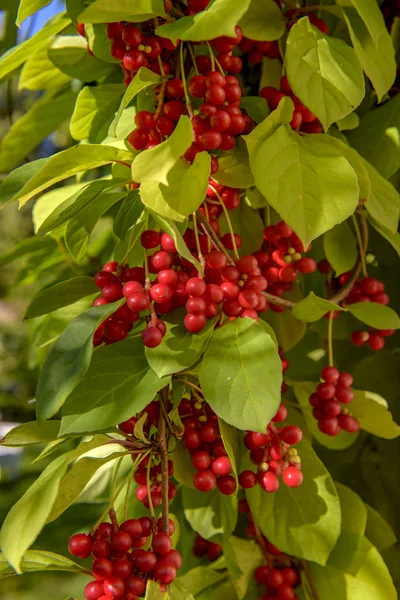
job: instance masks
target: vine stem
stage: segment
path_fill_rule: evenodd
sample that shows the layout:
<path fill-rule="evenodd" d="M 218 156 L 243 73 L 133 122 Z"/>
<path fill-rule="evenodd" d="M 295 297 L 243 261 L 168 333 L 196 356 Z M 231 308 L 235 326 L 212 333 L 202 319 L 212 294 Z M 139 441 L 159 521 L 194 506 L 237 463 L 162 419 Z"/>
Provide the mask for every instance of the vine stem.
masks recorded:
<path fill-rule="evenodd" d="M 68 265 L 75 274 L 80 275 L 81 275 L 80 271 L 79 270 L 71 259 L 67 251 L 66 250 L 64 245 L 60 238 L 56 238 L 56 242 L 61 254 Z"/>
<path fill-rule="evenodd" d="M 320 597 L 318 592 L 314 584 L 310 571 L 307 561 L 303 560 L 301 560 L 301 565 L 305 574 L 310 587 L 313 595 L 313 600 L 320 600 Z"/>
<path fill-rule="evenodd" d="M 204 202 L 204 208 L 206 216 L 207 222 L 209 222 L 209 213 L 208 209 L 207 202 Z M 207 252 L 210 253 L 211 251 L 211 241 L 209 236 L 207 236 Z"/>
<path fill-rule="evenodd" d="M 154 119 L 156 122 L 161 113 L 164 101 L 166 87 L 167 83 L 167 79 L 164 79 L 161 84 L 159 93 L 158 98 L 157 108 L 155 113 L 154 115 Z"/>
<path fill-rule="evenodd" d="M 152 463 L 151 456 L 148 462 L 147 466 L 146 479 L 147 491 L 149 503 L 149 510 L 152 518 L 153 524 L 153 528 L 154 530 L 154 525 L 155 523 L 156 517 L 153 504 L 151 495 L 150 474 Z"/>
<path fill-rule="evenodd" d="M 334 311 L 330 311 L 329 315 L 328 326 L 328 358 L 329 366 L 333 368 L 333 323 Z"/>
<path fill-rule="evenodd" d="M 168 496 L 169 488 L 168 457 L 168 443 L 165 411 L 161 409 L 160 414 L 158 431 L 158 439 L 161 464 L 161 475 L 162 479 L 161 483 L 162 489 L 161 488 L 162 502 L 162 526 L 164 534 L 169 532 L 169 500 Z M 167 387 L 160 390 L 160 402 L 165 410 L 165 408 L 165 404 L 167 400 L 169 388 Z"/>
<path fill-rule="evenodd" d="M 205 41 L 205 43 L 209 52 L 211 63 L 211 70 L 214 71 L 215 71 L 215 56 L 210 45 L 208 41 Z"/>
<path fill-rule="evenodd" d="M 194 70 L 196 75 L 199 75 L 199 72 L 195 58 L 195 56 L 192 45 L 189 43 L 187 46 L 189 50 L 190 55 L 192 60 Z"/>
<path fill-rule="evenodd" d="M 192 120 L 194 116 L 193 110 L 188 91 L 186 78 L 185 73 L 185 67 L 183 53 L 183 43 L 181 40 L 180 45 L 180 54 L 181 76 L 185 95 L 185 99 L 189 117 Z"/>
<path fill-rule="evenodd" d="M 198 209 L 196 212 L 196 216 L 198 220 L 202 226 L 206 234 L 210 237 L 214 244 L 218 249 L 220 251 L 226 256 L 229 264 L 234 265 L 235 263 L 232 258 L 227 252 L 225 248 L 207 220 L 201 211 Z"/>
<path fill-rule="evenodd" d="M 365 262 L 365 251 L 361 236 L 361 234 L 356 215 L 354 213 L 352 216 L 352 220 L 356 236 L 359 249 L 360 256 L 361 262 L 361 270 L 363 274 L 364 277 L 367 277 L 368 275 Z"/>
<path fill-rule="evenodd" d="M 187 385 L 197 392 L 201 394 L 202 396 L 202 392 L 201 388 L 189 381 L 178 378 L 176 380 Z"/>
<path fill-rule="evenodd" d="M 196 212 L 192 212 L 193 222 L 193 226 L 196 244 L 199 260 L 202 267 L 204 274 L 205 268 L 205 260 L 203 255 L 201 249 L 198 231 L 197 221 L 196 216 Z"/>
<path fill-rule="evenodd" d="M 211 183 L 209 186 L 213 191 L 218 199 L 219 202 L 223 210 L 229 231 L 231 237 L 234 255 L 236 260 L 239 260 L 239 256 L 232 224 L 230 220 L 229 214 L 224 202 L 223 202 L 222 198 L 216 189 Z"/>

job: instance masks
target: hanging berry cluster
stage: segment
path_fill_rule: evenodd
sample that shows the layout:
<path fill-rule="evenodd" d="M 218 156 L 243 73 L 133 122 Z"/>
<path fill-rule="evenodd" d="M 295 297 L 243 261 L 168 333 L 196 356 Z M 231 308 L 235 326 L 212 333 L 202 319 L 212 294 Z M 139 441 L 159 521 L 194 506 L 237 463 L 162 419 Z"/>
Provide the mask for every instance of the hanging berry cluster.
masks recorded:
<path fill-rule="evenodd" d="M 331 436 L 335 436 L 339 434 L 342 429 L 350 433 L 354 433 L 358 431 L 360 426 L 358 420 L 354 417 L 350 415 L 348 410 L 343 406 L 352 402 L 354 394 L 350 387 L 353 382 L 352 376 L 346 372 L 340 372 L 334 367 L 327 366 L 322 369 L 320 378 L 324 381 L 318 385 L 316 391 L 312 393 L 309 399 L 309 403 L 313 408 L 313 416 L 318 422 L 319 429 L 324 433 Z"/>

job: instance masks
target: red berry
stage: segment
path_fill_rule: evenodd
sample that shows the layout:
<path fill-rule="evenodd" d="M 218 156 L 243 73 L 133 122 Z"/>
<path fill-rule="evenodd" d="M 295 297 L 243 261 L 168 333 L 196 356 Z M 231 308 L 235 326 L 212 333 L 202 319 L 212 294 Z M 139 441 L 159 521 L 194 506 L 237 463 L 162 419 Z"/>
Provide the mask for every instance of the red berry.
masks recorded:
<path fill-rule="evenodd" d="M 203 470 L 205 471 L 200 471 L 195 474 L 193 482 L 195 487 L 200 491 L 210 491 L 216 487 L 217 479 L 213 472 L 209 470 Z"/>
<path fill-rule="evenodd" d="M 141 244 L 144 248 L 148 249 L 152 249 L 155 248 L 160 245 L 161 235 L 159 232 L 151 230 L 145 230 L 141 235 Z"/>
<path fill-rule="evenodd" d="M 213 150 L 218 149 L 220 145 L 222 140 L 221 134 L 217 131 L 213 129 L 209 129 L 201 134 L 201 142 L 206 150 Z"/>
<path fill-rule="evenodd" d="M 129 309 L 135 312 L 135 311 L 139 312 L 145 310 L 149 307 L 149 300 L 147 296 L 143 293 L 132 293 L 127 299 L 127 304 Z"/>
<path fill-rule="evenodd" d="M 249 489 L 255 486 L 257 482 L 257 477 L 255 473 L 250 470 L 246 470 L 239 474 L 239 483 L 243 488 L 248 489 Z"/>
<path fill-rule="evenodd" d="M 68 545 L 68 549 L 70 553 L 74 556 L 78 557 L 82 557 L 87 555 L 91 552 L 92 544 L 92 538 L 85 534 L 76 534 L 69 539 Z"/>
<path fill-rule="evenodd" d="M 115 284 L 119 285 L 119 281 L 117 277 L 114 274 L 104 270 L 99 272 L 95 275 L 94 280 L 95 284 L 100 288 L 102 288 L 106 286 L 107 285 Z"/>
<path fill-rule="evenodd" d="M 229 475 L 225 475 L 217 478 L 217 486 L 219 491 L 224 495 L 231 495 L 235 492 L 237 487 L 235 478 Z"/>
<path fill-rule="evenodd" d="M 339 378 L 340 373 L 339 372 L 335 367 L 327 366 L 322 369 L 321 374 L 321 378 L 326 382 L 332 384 L 336 384 Z"/>
<path fill-rule="evenodd" d="M 105 539 L 98 539 L 93 542 L 93 544 L 91 550 L 92 555 L 96 558 L 100 558 L 107 557 L 107 558 L 111 555 L 112 549 L 110 543 Z"/>
<path fill-rule="evenodd" d="M 111 544 L 114 550 L 120 552 L 127 552 L 131 548 L 132 544 L 132 539 L 127 531 L 120 530 L 111 536 Z"/>
<path fill-rule="evenodd" d="M 220 476 L 229 475 L 232 471 L 232 465 L 230 460 L 227 456 L 223 456 L 217 458 L 213 460 L 211 467 L 215 475 Z"/>
<path fill-rule="evenodd" d="M 260 481 L 260 484 L 265 491 L 271 493 L 276 491 L 279 487 L 279 482 L 278 478 L 275 474 L 270 471 L 261 474 L 259 481 Z"/>
<path fill-rule="evenodd" d="M 137 48 L 141 43 L 142 45 L 143 38 L 141 30 L 131 24 L 127 23 L 123 28 L 122 33 L 122 38 L 125 44 L 128 46 Z"/>
<path fill-rule="evenodd" d="M 337 436 L 340 432 L 340 428 L 337 417 L 324 417 L 318 421 L 318 426 L 321 431 L 326 434 L 332 436 Z"/>
<path fill-rule="evenodd" d="M 190 313 L 197 315 L 203 314 L 206 310 L 206 303 L 204 299 L 196 297 L 198 298 L 189 298 L 185 306 L 186 310 Z"/>
<path fill-rule="evenodd" d="M 153 348 L 158 347 L 162 341 L 163 335 L 158 327 L 148 327 L 141 332 L 141 338 L 143 343 L 145 347 Z"/>
<path fill-rule="evenodd" d="M 138 597 L 144 595 L 146 588 L 146 582 L 142 579 L 136 576 L 126 578 L 125 585 L 125 590 L 129 597 L 133 595 L 134 597 Z"/>
<path fill-rule="evenodd" d="M 343 403 L 349 403 L 353 400 L 354 394 L 352 390 L 342 385 L 338 384 L 336 388 L 335 396 L 337 400 Z"/>
<path fill-rule="evenodd" d="M 191 296 L 198 297 L 202 296 L 205 293 L 206 289 L 206 284 L 203 279 L 202 279 L 198 277 L 194 277 L 190 279 L 189 279 L 186 284 L 186 293 Z"/>
<path fill-rule="evenodd" d="M 123 579 L 118 577 L 112 577 L 104 582 L 103 587 L 105 595 L 112 598 L 117 598 L 121 596 L 124 592 L 125 588 L 125 584 Z"/>
<path fill-rule="evenodd" d="M 157 554 L 161 555 L 168 554 L 172 548 L 172 543 L 171 539 L 169 535 L 165 533 L 158 533 L 153 536 L 152 543 L 152 550 Z"/>
<path fill-rule="evenodd" d="M 377 351 L 381 350 L 385 346 L 385 342 L 384 338 L 380 335 L 373 333 L 371 333 L 369 337 L 368 344 L 371 349 L 372 350 Z"/>
<path fill-rule="evenodd" d="M 104 594 L 103 583 L 99 581 L 91 581 L 85 586 L 84 593 L 86 599 L 89 600 L 97 600 Z"/>
<path fill-rule="evenodd" d="M 348 432 L 353 433 L 357 432 L 360 428 L 360 425 L 357 419 L 350 415 L 347 415 L 343 414 L 338 417 L 338 421 L 341 428 Z"/>
<path fill-rule="evenodd" d="M 192 454 L 191 459 L 193 466 L 198 470 L 205 470 L 209 468 L 211 464 L 211 457 L 209 453 L 205 451 L 199 451 Z"/>
<path fill-rule="evenodd" d="M 296 487 L 300 486 L 303 481 L 303 476 L 302 472 L 295 467 L 287 467 L 282 474 L 282 478 L 285 484 L 289 487 Z"/>
<path fill-rule="evenodd" d="M 294 426 L 287 426 L 279 430 L 279 433 L 281 440 L 290 445 L 294 445 L 300 442 L 303 436 L 301 429 L 297 426 L 293 425 Z"/>
<path fill-rule="evenodd" d="M 317 386 L 316 393 L 321 400 L 327 400 L 333 398 L 335 395 L 335 386 L 331 383 L 323 382 L 325 383 L 321 383 Z"/>
<path fill-rule="evenodd" d="M 165 564 L 169 564 L 175 567 L 176 571 L 177 570 L 181 567 L 182 561 L 182 557 L 179 551 L 175 550 L 172 550 L 168 553 L 162 556 L 162 562 Z"/>
<path fill-rule="evenodd" d="M 131 537 L 133 539 L 141 537 L 143 532 L 142 526 L 139 520 L 135 519 L 130 519 L 123 522 L 120 527 L 120 530 L 123 531 L 127 532 Z"/>
<path fill-rule="evenodd" d="M 176 576 L 176 568 L 170 563 L 164 560 L 160 560 L 155 566 L 153 574 L 154 578 L 162 584 L 167 585 L 171 583 L 175 580 Z"/>
<path fill-rule="evenodd" d="M 145 60 L 143 52 L 133 49 L 126 52 L 123 58 L 123 63 L 125 68 L 129 71 L 137 71 L 140 67 L 144 65 L 144 60 Z"/>
<path fill-rule="evenodd" d="M 102 289 L 102 296 L 106 301 L 111 303 L 116 301 L 122 298 L 123 296 L 122 292 L 122 288 L 120 284 L 107 284 L 109 285 L 105 285 Z"/>
<path fill-rule="evenodd" d="M 134 567 L 143 573 L 148 573 L 152 571 L 156 565 L 157 559 L 154 553 L 141 549 L 137 549 L 133 551 L 131 556 Z"/>

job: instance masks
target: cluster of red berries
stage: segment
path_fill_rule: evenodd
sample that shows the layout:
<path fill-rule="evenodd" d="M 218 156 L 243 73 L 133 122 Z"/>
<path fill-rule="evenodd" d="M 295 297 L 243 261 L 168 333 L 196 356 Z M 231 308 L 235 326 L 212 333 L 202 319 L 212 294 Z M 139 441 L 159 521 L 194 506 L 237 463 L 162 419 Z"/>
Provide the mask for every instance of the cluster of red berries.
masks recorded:
<path fill-rule="evenodd" d="M 181 567 L 182 559 L 180 553 L 172 548 L 171 536 L 175 528 L 174 521 L 169 520 L 169 533 L 162 533 L 162 522 L 160 518 L 155 525 L 149 517 L 125 520 L 119 527 L 106 522 L 100 524 L 93 535 L 77 534 L 71 537 L 68 544 L 69 551 L 73 556 L 81 558 L 93 557 L 92 574 L 95 579 L 86 585 L 84 592 L 86 600 L 133 600 L 144 596 L 149 578 L 153 579 L 164 585 L 171 583 L 176 578 L 177 570 Z M 142 548 L 148 545 L 151 537 L 151 551 Z"/>
<path fill-rule="evenodd" d="M 358 420 L 349 414 L 347 409 L 343 405 L 352 402 L 354 394 L 350 387 L 353 382 L 352 376 L 346 372 L 340 372 L 335 367 L 327 366 L 322 369 L 320 378 L 324 381 L 318 385 L 315 392 L 310 395 L 309 402 L 313 409 L 313 416 L 318 422 L 319 429 L 324 433 L 331 436 L 335 436 L 339 434 L 342 429 L 348 432 L 353 433 L 357 432 L 360 427 Z"/>
<path fill-rule="evenodd" d="M 329 32 L 329 27 L 327 23 L 312 12 L 307 12 L 307 16 L 311 24 L 317 28 L 323 33 L 327 35 Z M 286 11 L 285 16 L 287 20 L 286 25 L 287 29 L 291 29 L 291 28 L 298 20 L 302 16 L 301 9 L 290 9 Z"/>
<path fill-rule="evenodd" d="M 179 406 L 179 412 L 184 427 L 183 442 L 190 454 L 192 463 L 196 471 L 193 481 L 195 487 L 200 491 L 208 492 L 217 487 L 220 492 L 225 495 L 230 495 L 234 493 L 237 487 L 235 478 L 231 475 L 232 471 L 232 466 L 220 434 L 218 420 L 213 410 L 202 398 L 197 397 L 193 400 L 183 399 Z"/>
<path fill-rule="evenodd" d="M 286 76 L 283 76 L 280 81 L 280 88 L 279 90 L 271 86 L 266 86 L 260 90 L 259 95 L 260 96 L 266 99 L 271 110 L 275 110 L 278 106 L 281 100 L 286 96 L 290 97 L 294 104 L 294 110 L 292 119 L 290 123 L 292 129 L 297 130 L 307 133 L 323 133 L 323 127 L 317 118 L 293 93 L 290 85 Z"/>
<path fill-rule="evenodd" d="M 248 63 L 255 65 L 261 63 L 264 56 L 274 59 L 280 58 L 280 54 L 279 43 L 276 41 L 258 41 L 245 37 L 244 36 L 238 46 L 242 52 L 246 55 Z"/>
<path fill-rule="evenodd" d="M 369 331 L 361 330 L 356 331 L 352 332 L 351 339 L 355 346 L 362 346 L 367 343 L 370 349 L 374 351 L 378 351 L 383 349 L 385 345 L 385 338 L 394 335 L 395 331 L 394 329 L 378 330 L 370 328 Z"/>
<path fill-rule="evenodd" d="M 250 457 L 253 463 L 257 465 L 257 474 L 250 470 L 243 470 L 239 476 L 239 484 L 246 489 L 254 487 L 257 483 L 267 492 L 274 492 L 280 487 L 279 476 L 281 476 L 284 483 L 290 487 L 298 487 L 303 481 L 303 475 L 301 471 L 301 461 L 296 449 L 291 447 L 302 440 L 302 432 L 299 427 L 289 425 L 279 429 L 273 424 L 284 421 L 287 415 L 287 410 L 282 403 L 276 414 L 267 427 L 265 434 L 257 432 L 247 432 L 244 438 L 245 445 L 250 451 Z"/>
<path fill-rule="evenodd" d="M 206 540 L 199 535 L 197 535 L 194 542 L 193 549 L 193 553 L 196 557 L 201 558 L 207 555 L 208 561 L 212 562 L 216 560 L 221 556 L 222 552 L 222 545 Z"/>
<path fill-rule="evenodd" d="M 175 54 L 176 46 L 169 39 L 158 36 L 154 34 L 155 24 L 153 20 L 139 23 L 120 22 L 108 23 L 107 28 L 107 35 L 111 41 L 111 45 L 110 52 L 113 58 L 120 61 L 124 74 L 124 81 L 125 85 L 129 85 L 135 75 L 141 67 L 146 67 L 159 74 L 163 71 L 168 77 L 172 72 L 172 60 Z"/>

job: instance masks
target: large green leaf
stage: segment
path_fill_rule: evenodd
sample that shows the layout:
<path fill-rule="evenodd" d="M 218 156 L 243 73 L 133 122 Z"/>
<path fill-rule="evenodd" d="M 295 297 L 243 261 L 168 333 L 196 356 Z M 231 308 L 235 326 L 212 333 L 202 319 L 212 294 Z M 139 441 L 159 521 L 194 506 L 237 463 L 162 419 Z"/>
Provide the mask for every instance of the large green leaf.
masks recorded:
<path fill-rule="evenodd" d="M 153 400 L 158 390 L 168 384 L 169 377 L 159 379 L 154 371 L 150 368 L 146 358 L 144 347 L 140 337 L 135 337 L 116 344 L 100 348 L 94 355 L 86 374 L 68 398 L 64 406 L 60 434 L 85 432 L 105 429 L 124 421 L 139 412 Z"/>
<path fill-rule="evenodd" d="M 364 80 L 362 70 L 354 50 L 340 39 L 327 36 L 311 25 L 307 17 L 301 19 L 291 28 L 287 42 L 285 60 L 287 75 L 294 94 L 315 114 L 327 130 L 331 124 L 352 112 L 361 102 L 364 96 Z"/>
<path fill-rule="evenodd" d="M 393 185 L 386 179 L 370 164 L 366 160 L 364 162 L 371 184 L 371 194 L 364 206 L 376 222 L 393 234 L 397 233 L 397 229 L 400 213 L 400 195 Z"/>
<path fill-rule="evenodd" d="M 355 129 L 347 134 L 349 140 L 352 146 L 357 149 L 364 158 L 379 171 L 382 176 L 388 178 L 392 176 L 400 166 L 400 142 L 399 138 L 400 122 L 400 95 L 397 94 L 380 107 L 368 112 L 362 116 L 359 126 Z"/>
<path fill-rule="evenodd" d="M 323 244 L 326 257 L 335 272 L 336 277 L 352 269 L 357 261 L 358 252 L 356 239 L 348 223 L 344 222 L 337 225 L 324 235 Z"/>
<path fill-rule="evenodd" d="M 232 535 L 223 546 L 223 550 L 231 580 L 234 585 L 239 600 L 251 597 L 257 597 L 259 588 L 254 578 L 254 570 L 264 562 L 263 554 L 260 547 L 256 541 L 243 539 Z"/>
<path fill-rule="evenodd" d="M 129 0 L 115 0 L 111 3 L 107 0 L 94 0 L 79 16 L 79 21 L 85 23 L 103 23 L 120 21 L 122 20 L 134 22 L 140 22 L 148 20 L 158 16 L 165 16 L 163 0 L 135 0 L 134 6 Z"/>
<path fill-rule="evenodd" d="M 396 536 L 390 525 L 386 522 L 379 512 L 367 504 L 365 504 L 367 515 L 367 520 L 365 532 L 365 537 L 376 547 L 379 552 L 383 551 L 395 544 L 397 540 Z"/>
<path fill-rule="evenodd" d="M 248 255 L 256 251 L 261 247 L 263 242 L 264 226 L 263 222 L 258 212 L 249 207 L 245 201 L 241 200 L 239 207 L 233 210 L 229 210 L 229 218 L 234 232 L 241 236 L 242 242 L 240 249 L 240 255 Z M 224 213 L 220 219 L 220 224 L 221 234 L 229 233 L 229 228 Z"/>
<path fill-rule="evenodd" d="M 279 39 L 285 31 L 285 21 L 282 12 L 274 0 L 251 0 L 250 5 L 245 14 L 240 21 L 240 25 L 245 36 L 253 40 L 257 40 L 262 41 Z"/>
<path fill-rule="evenodd" d="M 36 421 L 24 423 L 13 428 L 0 441 L 0 443 L 5 446 L 23 446 L 33 444 L 37 444 L 57 439 L 60 426 L 60 421 L 53 420 L 40 423 Z"/>
<path fill-rule="evenodd" d="M 0 188 L 2 206 L 19 199 L 21 207 L 33 197 L 56 183 L 83 171 L 99 167 L 114 162 L 129 161 L 133 158 L 131 153 L 111 146 L 83 144 L 79 146 L 75 146 L 54 155 L 48 159 L 40 159 L 13 171 L 3 182 Z"/>
<path fill-rule="evenodd" d="M 257 188 L 287 224 L 291 226 L 306 246 L 314 239 L 351 215 L 357 207 L 359 194 L 358 177 L 349 162 L 338 149 L 322 136 L 307 135 L 299 136 L 286 125 L 282 125 L 263 141 L 250 154 L 250 162 Z M 274 112 L 266 120 L 273 118 Z"/>
<path fill-rule="evenodd" d="M 115 112 L 119 105 L 120 98 L 123 92 L 123 86 L 119 84 L 104 84 L 96 87 L 92 87 L 86 86 L 80 91 L 70 123 L 70 130 L 72 137 L 76 140 L 83 140 L 87 138 L 90 142 L 100 141 L 107 136 L 108 127 L 114 117 Z"/>
<path fill-rule="evenodd" d="M 199 373 L 200 382 L 205 398 L 219 417 L 240 429 L 264 432 L 267 424 L 275 414 L 280 402 L 281 372 L 280 361 L 275 342 L 262 327 L 252 320 L 246 318 L 235 320 L 216 330 L 204 354 Z"/>
<path fill-rule="evenodd" d="M 193 140 L 193 131 L 191 126 L 190 119 L 186 116 L 182 116 L 179 121 L 175 130 L 167 140 L 160 144 L 137 155 L 132 164 L 132 177 L 133 181 L 141 183 L 146 182 L 159 182 L 168 185 L 168 173 L 176 164 L 180 158 L 190 146 Z"/>
<path fill-rule="evenodd" d="M 354 390 L 354 398 L 352 402 L 348 407 L 352 415 L 359 420 L 361 428 L 379 437 L 386 439 L 392 439 L 397 438 L 400 434 L 400 426 L 394 421 L 391 413 L 388 409 L 388 405 L 385 399 L 373 392 L 358 390 Z"/>
<path fill-rule="evenodd" d="M 156 34 L 170 39 L 174 42 L 179 39 L 185 41 L 200 41 L 213 39 L 220 36 L 235 36 L 235 27 L 246 12 L 250 4 L 250 0 L 243 0 L 239 3 L 234 0 L 219 0 L 212 3 L 207 9 L 192 16 L 186 16 L 175 21 L 175 23 L 168 23 L 157 28 Z"/>
<path fill-rule="evenodd" d="M 65 454 L 56 459 L 46 467 L 39 477 L 11 509 L 4 522 L 0 534 L 0 544 L 4 555 L 8 562 L 17 572 L 21 574 L 21 561 L 25 552 L 36 539 L 46 521 L 58 492 L 60 481 L 66 471 L 68 465 L 69 455 Z"/>
<path fill-rule="evenodd" d="M 21 562 L 21 572 L 25 573 L 39 571 L 64 571 L 78 573 L 86 573 L 86 569 L 68 558 L 48 551 L 29 550 L 24 553 Z M 0 578 L 8 577 L 16 574 L 16 572 L 10 567 L 2 554 L 0 552 Z"/>
<path fill-rule="evenodd" d="M 93 278 L 86 276 L 80 276 L 64 281 L 63 281 L 43 290 L 33 298 L 26 311 L 25 318 L 32 318 L 40 316 L 76 302 L 86 296 L 94 294 L 98 292 L 98 288 L 95 284 Z"/>
<path fill-rule="evenodd" d="M 56 16 L 51 20 L 34 35 L 29 39 L 5 52 L 0 60 L 0 77 L 3 78 L 19 67 L 35 52 L 42 47 L 47 45 L 48 40 L 68 27 L 71 23 L 70 19 L 63 13 Z"/>
<path fill-rule="evenodd" d="M 34 52 L 26 61 L 22 68 L 18 83 L 18 89 L 41 90 L 58 90 L 66 85 L 71 81 L 70 77 L 60 71 L 50 60 L 48 56 L 48 49 L 53 41 L 50 39 L 47 44 Z"/>
<path fill-rule="evenodd" d="M 396 64 L 393 45 L 389 34 L 380 12 L 374 0 L 363 0 L 363 4 L 369 11 L 374 3 L 374 15 L 373 19 L 369 19 L 369 24 L 374 21 L 374 40 L 365 22 L 356 9 L 347 6 L 342 8 L 342 13 L 346 22 L 354 49 L 359 60 L 366 74 L 373 84 L 379 100 L 381 100 L 384 95 L 391 87 L 396 77 Z M 361 7 L 361 2 L 357 1 L 357 7 Z"/>
<path fill-rule="evenodd" d="M 292 310 L 288 310 L 278 313 L 268 309 L 261 317 L 272 329 L 276 336 L 277 342 L 282 349 L 286 352 L 290 350 L 300 342 L 305 334 L 307 326 L 305 322 L 300 321 L 293 316 Z M 294 302 L 300 302 L 303 298 L 299 286 L 295 283 L 287 294 L 285 294 L 285 298 Z"/>
<path fill-rule="evenodd" d="M 211 568 L 203 566 L 197 566 L 178 578 L 189 589 L 190 589 L 192 593 L 196 595 L 207 588 L 214 587 L 216 583 L 227 578 L 227 573 L 215 570 Z"/>
<path fill-rule="evenodd" d="M 187 330 L 183 323 L 185 311 L 175 311 L 167 320 L 167 331 L 162 344 L 156 348 L 146 348 L 146 356 L 150 366 L 160 378 L 173 373 L 177 373 L 191 366 L 198 361 L 207 345 L 210 338 L 213 334 L 214 320 L 209 320 L 204 328 L 198 335 L 194 335 Z"/>
<path fill-rule="evenodd" d="M 143 213 L 143 207 L 140 199 L 138 190 L 131 190 L 123 200 L 114 219 L 113 226 L 114 233 L 123 241 L 125 241 L 129 230 L 137 223 Z"/>
<path fill-rule="evenodd" d="M 92 340 L 94 332 L 103 320 L 118 308 L 118 303 L 94 307 L 74 319 L 63 332 L 51 350 L 44 365 L 39 378 L 36 397 L 37 403 L 37 416 L 39 420 L 49 419 L 60 409 L 68 395 L 72 392 L 85 373 L 90 363 L 93 349 L 93 344 Z"/>
<path fill-rule="evenodd" d="M 87 50 L 87 40 L 80 36 L 59 36 L 53 43 L 51 47 L 48 51 L 48 56 L 52 63 L 62 72 L 71 77 L 79 79 L 84 82 L 89 82 L 102 79 L 117 68 L 115 64 L 107 63 L 92 55 Z"/>
<path fill-rule="evenodd" d="M 400 329 L 400 319 L 396 312 L 390 307 L 373 302 L 359 302 L 357 303 L 348 305 L 348 309 L 357 319 L 366 324 L 377 329 Z"/>
<path fill-rule="evenodd" d="M 300 558 L 313 561 L 322 565 L 326 564 L 327 560 L 339 537 L 341 520 L 339 499 L 330 475 L 307 441 L 303 440 L 296 447 L 301 458 L 304 480 L 301 486 L 296 488 L 290 488 L 282 482 L 278 490 L 274 493 L 267 494 L 259 485 L 245 492 L 253 517 L 265 536 L 282 551 Z"/>
<path fill-rule="evenodd" d="M 234 496 L 223 496 L 216 488 L 212 492 L 204 493 L 199 493 L 199 491 L 188 487 L 184 487 L 182 496 L 184 508 L 184 515 L 191 527 L 205 539 L 209 539 L 218 534 L 223 534 L 228 537 L 234 531 L 237 520 L 237 498 Z"/>
<path fill-rule="evenodd" d="M 124 110 L 135 96 L 140 92 L 148 87 L 155 86 L 161 82 L 161 77 L 144 67 L 141 67 L 127 88 L 123 97 L 116 115 L 110 126 L 109 133 L 112 136 L 116 136 L 117 126 Z M 133 122 L 132 127 L 133 129 Z"/>
<path fill-rule="evenodd" d="M 19 119 L 12 125 L 2 140 L 0 148 L 0 172 L 7 172 L 11 170 L 16 166 L 49 135 L 61 126 L 63 122 L 70 118 L 73 110 L 76 98 L 76 93 L 71 91 L 67 91 L 62 93 L 48 93 L 43 96 Z"/>
<path fill-rule="evenodd" d="M 339 497 L 342 510 L 342 530 L 350 531 L 359 535 L 364 535 L 367 522 L 367 510 L 365 505 L 358 494 L 348 487 L 338 482 L 335 482 L 335 486 Z"/>
<path fill-rule="evenodd" d="M 328 564 L 324 567 L 314 564 L 310 564 L 310 570 L 312 578 L 321 598 L 338 598 L 345 600 L 396 600 L 397 594 L 386 565 L 376 549 L 366 538 L 349 531 L 343 531 L 335 548 L 329 558 Z"/>

